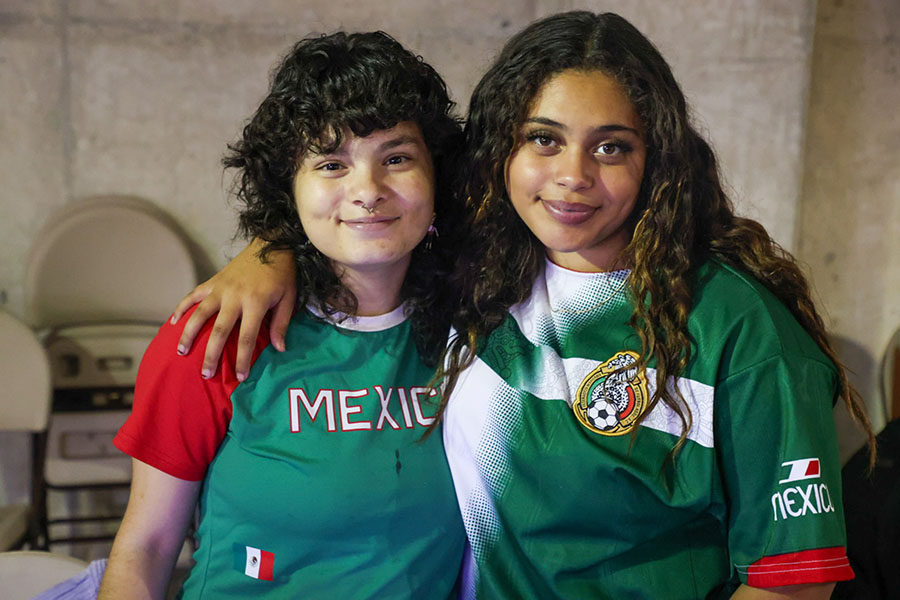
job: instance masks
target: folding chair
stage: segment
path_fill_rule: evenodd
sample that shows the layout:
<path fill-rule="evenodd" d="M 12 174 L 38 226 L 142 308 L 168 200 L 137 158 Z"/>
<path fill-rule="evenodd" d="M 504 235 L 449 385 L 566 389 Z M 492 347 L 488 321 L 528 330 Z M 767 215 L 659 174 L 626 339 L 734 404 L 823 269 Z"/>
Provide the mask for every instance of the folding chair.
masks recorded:
<path fill-rule="evenodd" d="M 31 452 L 31 489 L 29 502 L 0 507 L 0 551 L 21 547 L 28 540 L 32 548 L 38 547 L 44 543 L 39 538 L 39 523 L 43 508 L 42 480 L 47 428 L 50 410 L 50 370 L 46 353 L 32 330 L 7 312 L 0 310 L 0 380 L 3 384 L 0 388 L 0 431 L 29 432 Z M 19 461 L 7 456 L 6 467 Z"/>
<path fill-rule="evenodd" d="M 41 525 L 48 544 L 110 541 L 116 533 L 104 524 L 120 520 L 125 503 L 96 493 L 100 490 L 126 489 L 131 483 L 131 460 L 113 447 L 111 440 L 130 412 L 137 367 L 148 344 L 179 298 L 196 283 L 196 270 L 189 246 L 174 221 L 150 204 L 130 197 L 83 200 L 65 208 L 50 221 L 34 243 L 26 273 L 26 306 L 31 324 L 41 332 L 50 359 L 53 387 L 53 408 L 50 422 L 45 471 L 45 490 L 67 492 L 66 515 L 57 516 L 51 502 Z M 57 535 L 54 526 L 69 524 L 69 535 Z M 102 511 L 95 510 L 104 496 L 110 505 Z"/>

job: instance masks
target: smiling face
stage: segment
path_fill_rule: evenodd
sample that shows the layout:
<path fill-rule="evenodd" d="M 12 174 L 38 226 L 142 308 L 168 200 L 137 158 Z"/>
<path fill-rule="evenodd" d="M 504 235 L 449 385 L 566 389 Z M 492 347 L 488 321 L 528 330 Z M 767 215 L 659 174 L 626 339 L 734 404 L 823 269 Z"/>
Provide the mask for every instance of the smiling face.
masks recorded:
<path fill-rule="evenodd" d="M 646 153 L 642 125 L 634 107 L 616 81 L 598 71 L 568 70 L 551 77 L 538 91 L 525 122 L 517 133 L 517 146 L 507 162 L 506 174 L 509 197 L 517 213 L 544 246 L 551 261 L 566 268 L 581 271 L 603 271 L 623 266 L 616 262 L 632 236 L 626 222 L 635 205 L 644 171 Z"/>
<path fill-rule="evenodd" d="M 308 153 L 301 162 L 294 179 L 293 192 L 302 226 L 311 243 L 331 261 L 336 273 L 345 280 L 374 277 L 401 283 L 409 264 L 412 250 L 422 241 L 434 215 L 434 172 L 432 159 L 418 125 L 410 122 L 402 122 L 389 130 L 377 130 L 363 138 L 346 131 L 342 143 L 334 152 L 324 154 Z"/>

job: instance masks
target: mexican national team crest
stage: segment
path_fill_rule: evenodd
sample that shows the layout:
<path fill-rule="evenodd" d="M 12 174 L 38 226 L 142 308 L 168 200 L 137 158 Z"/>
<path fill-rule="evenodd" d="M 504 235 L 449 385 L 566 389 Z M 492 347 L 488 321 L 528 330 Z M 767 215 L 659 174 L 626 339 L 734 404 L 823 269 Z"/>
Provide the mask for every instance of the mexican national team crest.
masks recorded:
<path fill-rule="evenodd" d="M 596 433 L 609 436 L 619 436 L 631 431 L 635 423 L 646 407 L 649 397 L 646 377 L 645 373 L 632 366 L 637 362 L 638 354 L 631 351 L 622 351 L 598 366 L 579 385 L 573 405 L 573 410 L 578 420 L 590 430 Z"/>

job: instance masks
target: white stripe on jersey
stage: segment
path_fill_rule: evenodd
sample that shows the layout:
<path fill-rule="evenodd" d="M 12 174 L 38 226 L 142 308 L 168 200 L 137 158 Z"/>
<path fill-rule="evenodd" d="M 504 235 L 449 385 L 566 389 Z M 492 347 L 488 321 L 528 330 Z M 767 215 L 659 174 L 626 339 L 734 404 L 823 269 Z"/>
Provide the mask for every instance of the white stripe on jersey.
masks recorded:
<path fill-rule="evenodd" d="M 714 402 L 714 387 L 683 377 L 678 380 L 678 387 L 690 410 L 692 421 L 687 438 L 702 446 L 709 448 L 714 448 L 713 422 Z M 683 428 L 682 423 L 676 412 L 667 405 L 661 402 L 646 416 L 640 425 L 668 433 L 674 436 L 680 436 Z M 648 390 L 651 396 L 656 391 L 656 369 L 647 368 Z M 675 389 L 672 378 L 668 379 L 668 390 L 671 397 L 675 398 Z"/>
<path fill-rule="evenodd" d="M 579 387 L 584 379 L 600 365 L 601 361 L 579 358 L 560 359 L 551 348 L 540 346 L 543 378 L 537 379 L 527 379 L 519 383 L 523 390 L 543 400 L 564 400 L 571 408 Z M 678 387 L 690 409 L 692 417 L 692 425 L 687 438 L 705 447 L 713 448 L 713 409 L 714 387 L 686 378 L 679 378 Z M 659 403 L 643 421 L 641 425 L 679 437 L 682 429 L 681 420 L 673 410 L 663 403 Z M 648 391 L 652 395 L 656 388 L 656 370 L 648 367 L 646 375 L 648 382 Z M 479 357 L 472 366 L 491 370 Z M 488 388 L 480 376 L 478 389 L 494 389 L 496 384 Z M 675 389 L 670 378 L 669 391 L 674 398 Z"/>
<path fill-rule="evenodd" d="M 584 323 L 599 318 L 618 303 L 626 302 L 623 285 L 629 271 L 605 273 L 582 273 L 566 270 L 547 261 L 545 270 L 538 276 L 531 297 L 510 309 L 521 333 L 540 351 L 541 377 L 512 382 L 537 397 L 544 399 L 563 399 L 572 407 L 579 386 L 586 376 L 599 365 L 602 361 L 578 358 L 561 359 L 550 344 L 567 337 Z M 677 386 L 691 411 L 692 425 L 687 438 L 705 447 L 713 448 L 713 387 L 690 379 L 680 378 Z M 675 412 L 662 402 L 645 419 L 641 425 L 679 437 L 682 429 L 681 420 Z M 656 369 L 647 369 L 648 387 L 651 397 L 656 388 Z M 675 389 L 670 379 L 669 391 L 673 398 Z"/>

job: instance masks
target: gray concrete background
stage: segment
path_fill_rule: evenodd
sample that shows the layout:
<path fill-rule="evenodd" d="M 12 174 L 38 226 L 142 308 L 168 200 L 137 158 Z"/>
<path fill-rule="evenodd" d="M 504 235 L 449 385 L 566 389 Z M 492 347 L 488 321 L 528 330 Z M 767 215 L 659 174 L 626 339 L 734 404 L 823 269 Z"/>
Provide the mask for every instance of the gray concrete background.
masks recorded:
<path fill-rule="evenodd" d="M 879 404 L 879 367 L 888 339 L 900 325 L 900 0 L 871 0 L 851 2 L 821 0 L 817 11 L 803 166 L 803 192 L 798 206 L 796 253 L 806 264 L 831 331 L 839 340 L 843 359 L 851 370 L 851 380 L 869 404 L 873 421 L 880 427 L 885 421 Z M 838 423 L 843 455 L 861 441 L 857 432 L 839 410 Z"/>
<path fill-rule="evenodd" d="M 293 41 L 313 31 L 384 29 L 421 54 L 444 75 L 462 109 L 480 74 L 507 37 L 535 18 L 573 7 L 620 12 L 654 40 L 671 64 L 693 106 L 697 122 L 715 146 L 739 212 L 761 220 L 776 240 L 806 263 L 830 327 L 844 339 L 857 386 L 872 405 L 873 420 L 882 423 L 876 391 L 876 366 L 892 330 L 900 324 L 900 111 L 900 40 L 900 2 L 889 0 L 846 2 L 839 0 L 616 0 L 585 2 L 561 0 L 510 0 L 494 3 L 472 0 L 399 0 L 393 3 L 269 0 L 0 0 L 0 306 L 22 317 L 24 269 L 30 245 L 50 215 L 64 205 L 99 195 L 130 195 L 149 200 L 172 216 L 205 254 L 210 267 L 220 268 L 244 243 L 231 241 L 235 223 L 218 160 L 265 92 L 270 68 Z M 859 442 L 842 424 L 842 453 L 846 457 Z M 0 500 L 10 486 L 0 477 Z"/>

